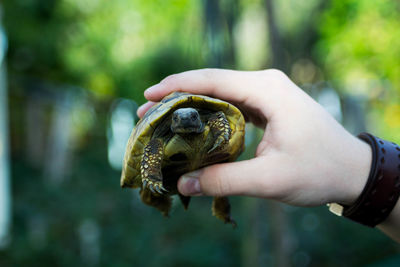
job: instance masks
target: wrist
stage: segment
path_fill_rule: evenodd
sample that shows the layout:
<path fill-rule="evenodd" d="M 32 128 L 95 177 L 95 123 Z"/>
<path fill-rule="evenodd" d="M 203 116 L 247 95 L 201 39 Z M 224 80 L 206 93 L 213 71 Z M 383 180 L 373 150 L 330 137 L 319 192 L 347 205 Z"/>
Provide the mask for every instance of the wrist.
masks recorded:
<path fill-rule="evenodd" d="M 372 151 L 371 146 L 357 138 L 352 136 L 353 145 L 351 149 L 351 152 L 347 159 L 349 162 L 347 163 L 348 169 L 342 168 L 346 172 L 343 176 L 343 180 L 339 187 L 340 193 L 338 194 L 339 198 L 334 201 L 335 202 L 346 205 L 350 205 L 354 203 L 358 198 L 361 194 L 367 182 L 371 167 L 372 161 Z"/>
<path fill-rule="evenodd" d="M 400 195 L 400 153 L 399 155 L 400 148 L 397 144 L 381 139 L 367 133 L 363 133 L 357 136 L 370 145 L 372 152 L 372 162 L 371 167 L 367 181 L 360 195 L 352 205 L 340 205 L 334 203 L 330 205 L 330 210 L 335 213 L 342 215 L 347 218 L 367 226 L 373 227 L 385 221 L 395 206 Z"/>

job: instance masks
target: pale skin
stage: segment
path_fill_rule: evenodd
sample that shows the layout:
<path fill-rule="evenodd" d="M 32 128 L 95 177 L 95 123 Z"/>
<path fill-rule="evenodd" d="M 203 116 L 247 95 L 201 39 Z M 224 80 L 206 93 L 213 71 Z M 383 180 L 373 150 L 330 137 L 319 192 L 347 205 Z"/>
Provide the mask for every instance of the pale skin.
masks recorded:
<path fill-rule="evenodd" d="M 243 195 L 271 199 L 297 206 L 315 206 L 335 202 L 349 205 L 355 201 L 362 191 L 368 177 L 372 158 L 369 145 L 350 134 L 322 107 L 297 86 L 283 72 L 273 69 L 248 72 L 217 69 L 204 69 L 185 72 L 169 76 L 145 91 L 145 97 L 150 101 L 139 108 L 138 114 L 141 118 L 149 108 L 171 92 L 178 91 L 207 95 L 229 101 L 240 108 L 248 121 L 265 130 L 264 135 L 257 148 L 254 158 L 239 162 L 216 164 L 182 176 L 178 182 L 178 189 L 183 195 L 192 196 L 206 195 L 215 196 Z M 389 216 L 378 228 L 396 241 L 400 243 L 400 200 Z"/>

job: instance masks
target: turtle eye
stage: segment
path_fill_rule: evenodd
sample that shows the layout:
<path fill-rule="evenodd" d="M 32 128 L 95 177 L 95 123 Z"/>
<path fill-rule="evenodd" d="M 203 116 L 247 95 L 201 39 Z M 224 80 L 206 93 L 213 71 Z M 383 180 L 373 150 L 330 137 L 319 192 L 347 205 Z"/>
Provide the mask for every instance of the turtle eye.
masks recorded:
<path fill-rule="evenodd" d="M 175 116 L 173 116 L 173 121 L 176 122 L 178 121 L 178 118 Z"/>

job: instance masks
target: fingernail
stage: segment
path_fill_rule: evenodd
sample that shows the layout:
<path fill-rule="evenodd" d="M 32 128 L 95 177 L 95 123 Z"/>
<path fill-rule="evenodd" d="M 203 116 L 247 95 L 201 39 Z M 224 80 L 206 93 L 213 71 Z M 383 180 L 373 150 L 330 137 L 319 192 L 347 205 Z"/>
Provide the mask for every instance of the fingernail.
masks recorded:
<path fill-rule="evenodd" d="M 202 171 L 198 170 L 183 175 L 181 178 L 179 186 L 181 193 L 185 195 L 198 196 L 202 195 L 200 186 L 199 179 L 201 172 Z"/>
<path fill-rule="evenodd" d="M 138 115 L 141 114 L 143 109 L 144 109 L 145 105 L 144 103 L 143 105 L 139 106 L 137 110 L 137 114 L 140 118 L 142 116 Z"/>

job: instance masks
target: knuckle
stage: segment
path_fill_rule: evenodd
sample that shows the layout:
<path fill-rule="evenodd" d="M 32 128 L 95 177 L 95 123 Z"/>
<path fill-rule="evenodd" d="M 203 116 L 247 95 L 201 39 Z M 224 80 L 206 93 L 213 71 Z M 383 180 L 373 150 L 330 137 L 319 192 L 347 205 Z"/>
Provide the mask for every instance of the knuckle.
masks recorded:
<path fill-rule="evenodd" d="M 281 70 L 272 68 L 273 69 L 269 69 L 265 70 L 269 76 L 273 77 L 273 78 L 285 80 L 288 79 L 287 75 L 282 71 Z"/>
<path fill-rule="evenodd" d="M 274 82 L 287 82 L 288 78 L 289 79 L 287 75 L 282 71 L 277 69 L 267 69 L 261 72 L 264 78 Z"/>
<path fill-rule="evenodd" d="M 220 179 L 215 179 L 216 184 L 215 187 L 215 192 L 214 192 L 216 196 L 222 196 L 229 192 L 229 186 Z"/>
<path fill-rule="evenodd" d="M 162 80 L 161 80 L 160 84 L 166 85 L 168 87 L 172 86 L 176 84 L 178 79 L 178 74 L 174 74 L 170 75 L 166 77 Z"/>
<path fill-rule="evenodd" d="M 262 76 L 261 80 L 263 80 L 265 85 L 272 89 L 277 89 L 280 91 L 284 90 L 291 87 L 290 86 L 291 82 L 289 78 L 283 71 L 276 69 L 268 69 L 262 71 Z"/>
<path fill-rule="evenodd" d="M 271 67 L 270 72 L 276 74 L 274 75 L 279 75 L 285 77 L 286 77 L 286 74 L 282 71 L 278 69 L 272 68 Z"/>
<path fill-rule="evenodd" d="M 223 179 L 223 178 L 218 171 L 214 169 L 212 172 L 210 172 L 203 177 L 203 182 L 201 178 L 200 180 L 202 189 L 207 195 L 218 196 L 223 196 L 229 194 L 229 193 L 231 189 L 231 185 L 229 181 L 229 179 Z"/>
<path fill-rule="evenodd" d="M 216 183 L 215 187 L 213 188 L 212 192 L 210 192 L 212 196 L 222 196 L 226 195 L 226 191 L 227 192 L 225 188 L 226 186 L 222 184 L 220 180 L 217 180 Z"/>
<path fill-rule="evenodd" d="M 221 173 L 218 175 L 218 179 L 216 179 L 217 183 L 217 185 L 216 187 L 218 191 L 216 192 L 217 194 L 217 196 L 223 196 L 232 194 L 234 188 L 232 181 L 233 183 L 233 179 L 226 179 L 226 173 Z"/>
<path fill-rule="evenodd" d="M 202 76 L 206 79 L 213 79 L 213 78 L 215 75 L 217 71 L 216 69 L 210 68 L 205 68 L 201 70 L 201 72 Z"/>

